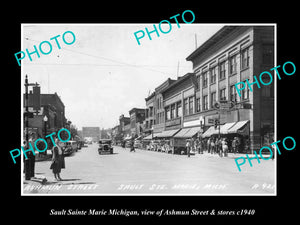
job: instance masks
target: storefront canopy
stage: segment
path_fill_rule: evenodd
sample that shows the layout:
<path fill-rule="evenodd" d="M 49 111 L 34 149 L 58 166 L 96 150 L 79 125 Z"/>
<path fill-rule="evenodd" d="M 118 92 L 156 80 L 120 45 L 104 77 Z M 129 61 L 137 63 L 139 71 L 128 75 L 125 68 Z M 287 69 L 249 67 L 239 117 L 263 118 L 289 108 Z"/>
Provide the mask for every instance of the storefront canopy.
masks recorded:
<path fill-rule="evenodd" d="M 191 129 L 189 128 L 185 128 L 181 129 L 175 136 L 174 134 L 174 138 L 185 138 L 185 134 Z"/>
<path fill-rule="evenodd" d="M 228 134 L 228 130 L 236 124 L 236 122 L 231 122 L 233 123 L 227 123 L 222 126 L 220 130 L 220 133 L 223 134 Z"/>
<path fill-rule="evenodd" d="M 151 134 L 143 138 L 143 140 L 151 140 L 152 138 L 156 138 L 159 133 L 154 133 L 153 135 Z"/>
<path fill-rule="evenodd" d="M 123 139 L 126 141 L 131 139 L 131 136 L 127 136 Z"/>
<path fill-rule="evenodd" d="M 240 121 L 238 122 L 228 130 L 228 133 L 236 133 L 245 135 L 249 135 L 249 120 L 244 120 L 246 121 Z"/>
<path fill-rule="evenodd" d="M 157 138 L 167 138 L 172 137 L 181 129 L 176 129 L 174 130 L 167 130 L 157 134 Z"/>
<path fill-rule="evenodd" d="M 193 127 L 191 128 L 185 128 L 183 129 L 174 136 L 174 138 L 190 138 L 197 134 L 198 132 L 199 130 L 200 132 L 200 127 Z"/>
<path fill-rule="evenodd" d="M 205 133 L 204 132 L 202 136 L 203 138 L 210 137 L 212 135 L 220 133 L 219 132 L 219 128 L 218 126 L 216 130 L 214 126 L 211 126 Z M 221 129 L 223 125 L 221 125 L 220 129 L 221 131 Z"/>

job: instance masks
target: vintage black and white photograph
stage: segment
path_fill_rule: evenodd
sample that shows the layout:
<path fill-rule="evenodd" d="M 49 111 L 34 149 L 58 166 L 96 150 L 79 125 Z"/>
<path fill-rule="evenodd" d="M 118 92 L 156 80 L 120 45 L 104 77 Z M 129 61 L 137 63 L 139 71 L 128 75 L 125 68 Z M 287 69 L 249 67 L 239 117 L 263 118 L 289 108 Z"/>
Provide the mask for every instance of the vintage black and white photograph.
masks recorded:
<path fill-rule="evenodd" d="M 23 148 L 28 150 L 21 158 L 21 194 L 28 196 L 47 195 L 110 195 L 114 196 L 133 195 L 155 195 L 164 196 L 197 195 L 201 196 L 228 195 L 246 196 L 251 195 L 276 196 L 277 152 L 275 146 L 270 144 L 276 142 L 276 90 L 277 78 L 273 69 L 276 65 L 276 24 L 214 24 L 186 23 L 178 18 L 178 22 L 126 24 L 32 24 L 22 23 L 21 28 L 22 51 L 16 57 L 16 66 L 21 65 L 21 97 L 22 124 L 21 133 Z M 259 76 L 265 71 L 270 72 Z"/>

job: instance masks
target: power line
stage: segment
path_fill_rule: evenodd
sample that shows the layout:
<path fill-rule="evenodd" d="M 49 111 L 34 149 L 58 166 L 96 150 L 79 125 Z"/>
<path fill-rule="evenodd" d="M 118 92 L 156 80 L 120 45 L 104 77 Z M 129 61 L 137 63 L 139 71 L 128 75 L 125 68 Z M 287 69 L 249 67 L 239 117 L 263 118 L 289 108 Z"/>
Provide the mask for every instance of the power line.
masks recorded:
<path fill-rule="evenodd" d="M 173 76 L 173 74 L 166 72 L 164 72 L 157 70 L 149 68 L 145 68 L 145 66 L 143 65 L 135 65 L 109 58 L 101 56 L 91 54 L 69 49 L 65 48 L 62 48 L 62 50 L 64 50 L 91 57 L 98 58 L 108 61 L 120 64 L 122 65 L 104 65 L 106 66 L 123 66 L 134 67 L 139 69 L 143 69 L 168 75 Z M 26 37 L 24 39 L 35 42 L 39 42 L 39 41 Z M 74 63 L 76 64 L 55 64 L 58 65 L 85 65 L 83 64 L 78 64 Z M 88 64 L 86 65 L 104 66 L 100 64 L 99 64 Z M 46 65 L 52 65 L 50 64 L 43 64 Z M 36 65 L 38 64 L 34 64 L 32 65 Z M 41 63 L 40 65 L 42 65 Z M 53 65 L 55 65 L 54 63 Z"/>

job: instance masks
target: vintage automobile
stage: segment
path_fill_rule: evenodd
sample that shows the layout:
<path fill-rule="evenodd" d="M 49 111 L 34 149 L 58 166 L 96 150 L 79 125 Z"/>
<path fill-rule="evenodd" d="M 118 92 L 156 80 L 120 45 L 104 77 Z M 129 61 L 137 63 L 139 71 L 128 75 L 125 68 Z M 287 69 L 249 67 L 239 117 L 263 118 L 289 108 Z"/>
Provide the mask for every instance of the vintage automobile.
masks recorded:
<path fill-rule="evenodd" d="M 75 141 L 69 141 L 65 143 L 64 151 L 64 155 L 70 155 L 75 151 L 77 151 L 77 142 Z"/>
<path fill-rule="evenodd" d="M 106 153 L 113 154 L 113 147 L 111 146 L 112 142 L 112 140 L 110 139 L 100 139 L 99 142 L 98 152 L 99 154 Z"/>

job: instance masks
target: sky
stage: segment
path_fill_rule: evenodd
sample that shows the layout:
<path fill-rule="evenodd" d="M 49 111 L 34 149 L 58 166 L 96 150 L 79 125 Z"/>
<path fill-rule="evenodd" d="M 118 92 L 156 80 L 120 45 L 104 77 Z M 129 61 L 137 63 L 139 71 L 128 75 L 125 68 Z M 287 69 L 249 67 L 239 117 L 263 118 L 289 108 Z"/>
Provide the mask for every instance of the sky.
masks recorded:
<path fill-rule="evenodd" d="M 65 106 L 65 116 L 79 129 L 85 126 L 97 126 L 101 128 L 111 128 L 117 125 L 120 114 L 129 115 L 129 111 L 133 108 L 146 108 L 145 99 L 158 86 L 169 78 L 175 79 L 188 73 L 193 71 L 191 62 L 185 60 L 196 48 L 196 38 L 198 47 L 208 39 L 224 25 L 220 24 L 181 24 L 179 29 L 175 23 L 168 34 L 159 33 L 159 38 L 155 33 L 151 33 L 152 41 L 146 36 L 140 40 L 139 46 L 133 34 L 140 30 L 153 29 L 153 24 L 22 24 L 22 52 L 28 49 L 29 53 L 34 51 L 34 44 L 38 49 L 41 42 L 48 41 L 52 44 L 52 52 L 47 55 L 40 54 L 40 58 L 35 54 L 31 54 L 32 62 L 27 56 L 21 61 L 22 81 L 22 91 L 24 86 L 25 73 L 28 75 L 29 83 L 39 83 L 41 87 L 41 93 L 58 93 Z M 63 42 L 62 35 L 67 31 L 72 31 L 76 38 L 74 44 L 68 45 Z M 60 35 L 57 39 L 62 49 L 57 48 L 55 41 L 49 39 L 58 35 Z M 69 34 L 65 34 L 66 42 L 71 42 L 73 37 Z M 46 52 L 50 50 L 47 44 L 43 44 L 42 49 Z M 163 31 L 168 29 L 164 26 Z"/>

